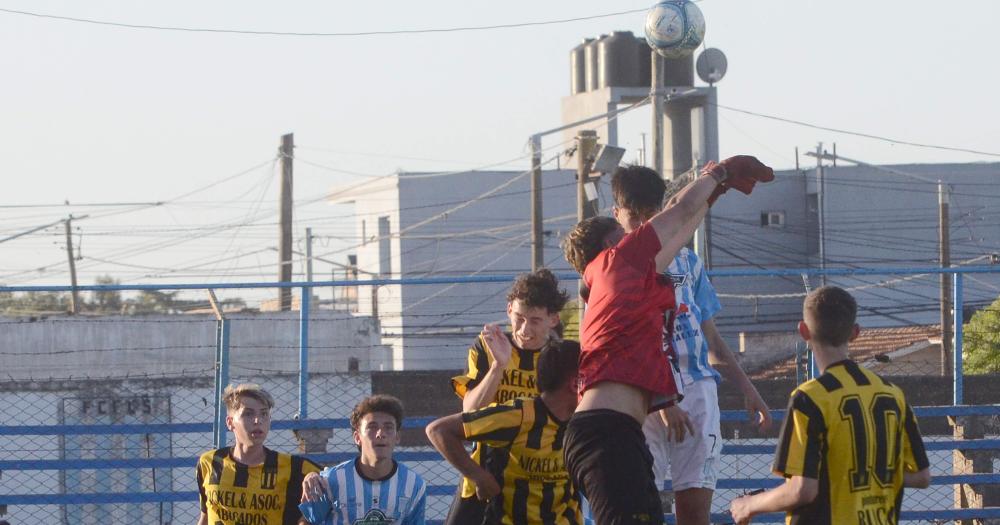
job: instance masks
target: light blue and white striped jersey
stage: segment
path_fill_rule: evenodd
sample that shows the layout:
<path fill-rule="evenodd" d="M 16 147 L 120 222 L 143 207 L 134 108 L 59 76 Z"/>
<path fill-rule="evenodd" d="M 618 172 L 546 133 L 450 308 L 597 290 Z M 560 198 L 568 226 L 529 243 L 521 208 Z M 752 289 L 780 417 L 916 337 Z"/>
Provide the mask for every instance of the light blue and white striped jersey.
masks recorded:
<path fill-rule="evenodd" d="M 710 366 L 708 358 L 708 343 L 702 332 L 701 323 L 711 318 L 722 308 L 714 289 L 706 274 L 702 261 L 694 252 L 683 247 L 666 271 L 674 282 L 677 307 L 674 324 L 673 344 L 677 360 L 676 365 L 680 373 L 683 384 L 690 384 L 701 379 L 712 378 L 717 382 L 721 380 L 720 374 Z"/>
<path fill-rule="evenodd" d="M 396 461 L 394 471 L 387 477 L 380 480 L 370 480 L 361 475 L 357 465 L 358 458 L 325 469 L 319 474 L 328 480 L 334 500 L 333 505 L 324 505 L 329 512 L 323 519 L 311 523 L 330 525 L 425 525 L 426 485 L 423 479 L 401 462 Z M 315 512 L 317 518 L 322 518 L 323 511 Z M 303 507 L 303 513 L 308 519 L 312 518 Z"/>

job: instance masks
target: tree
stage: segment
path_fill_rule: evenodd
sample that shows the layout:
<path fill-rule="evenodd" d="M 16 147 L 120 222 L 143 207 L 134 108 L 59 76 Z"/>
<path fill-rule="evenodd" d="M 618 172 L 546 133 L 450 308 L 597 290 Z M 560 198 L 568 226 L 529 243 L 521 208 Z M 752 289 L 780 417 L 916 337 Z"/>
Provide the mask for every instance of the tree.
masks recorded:
<path fill-rule="evenodd" d="M 120 291 L 114 290 L 110 291 L 96 291 L 92 292 L 92 301 L 90 305 L 95 311 L 103 313 L 112 312 L 117 313 L 121 311 L 123 303 Z M 117 285 L 121 282 L 108 275 L 97 277 L 95 283 L 98 285 Z"/>
<path fill-rule="evenodd" d="M 989 306 L 975 313 L 968 323 L 964 325 L 963 356 L 965 373 L 976 374 L 995 373 L 1000 372 L 1000 297 Z"/>

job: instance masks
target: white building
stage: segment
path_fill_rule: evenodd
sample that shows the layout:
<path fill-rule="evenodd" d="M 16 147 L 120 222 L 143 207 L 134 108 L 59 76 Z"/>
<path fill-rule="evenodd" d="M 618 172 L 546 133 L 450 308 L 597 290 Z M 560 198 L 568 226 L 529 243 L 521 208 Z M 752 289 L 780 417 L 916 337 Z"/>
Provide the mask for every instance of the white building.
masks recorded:
<path fill-rule="evenodd" d="M 508 275 L 531 271 L 530 179 L 527 173 L 511 171 L 472 172 L 443 174 L 402 173 L 333 192 L 333 202 L 355 204 L 357 232 L 362 241 L 356 248 L 359 279 L 396 278 L 410 279 Z M 498 282 L 451 284 L 380 285 L 374 295 L 368 286 L 359 291 L 359 314 L 378 314 L 385 344 L 392 346 L 392 360 L 384 369 L 455 369 L 465 367 L 466 351 L 485 323 L 504 320 L 509 279 Z M 572 273 L 559 248 L 559 240 L 576 221 L 576 174 L 569 170 L 551 170 L 543 173 L 544 262 L 557 273 Z M 605 180 L 599 186 L 601 208 L 609 205 L 607 185 Z M 573 294 L 577 285 L 573 280 L 564 285 Z"/>

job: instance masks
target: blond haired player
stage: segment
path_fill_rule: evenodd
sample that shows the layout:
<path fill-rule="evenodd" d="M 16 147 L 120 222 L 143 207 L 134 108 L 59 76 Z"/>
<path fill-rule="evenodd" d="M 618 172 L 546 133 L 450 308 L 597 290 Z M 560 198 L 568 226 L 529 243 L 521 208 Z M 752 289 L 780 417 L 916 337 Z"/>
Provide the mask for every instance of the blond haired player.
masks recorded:
<path fill-rule="evenodd" d="M 303 458 L 267 449 L 264 444 L 270 428 L 273 397 L 257 384 L 245 383 L 226 387 L 224 394 L 224 401 L 227 409 L 226 426 L 236 437 L 233 445 L 206 452 L 200 456 L 197 467 L 197 478 L 201 511 L 198 525 L 237 525 L 276 524 L 293 525 L 306 522 L 298 509 L 304 476 L 308 473 L 320 471 L 319 466 Z"/>

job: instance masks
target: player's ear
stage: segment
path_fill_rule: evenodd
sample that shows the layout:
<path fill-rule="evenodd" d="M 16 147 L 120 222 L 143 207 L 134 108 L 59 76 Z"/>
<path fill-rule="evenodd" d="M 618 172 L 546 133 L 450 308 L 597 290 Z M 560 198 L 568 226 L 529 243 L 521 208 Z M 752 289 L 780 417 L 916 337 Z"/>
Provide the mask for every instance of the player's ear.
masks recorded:
<path fill-rule="evenodd" d="M 233 431 L 234 430 L 233 417 L 232 415 L 227 413 L 227 415 L 225 419 L 225 424 L 227 429 L 231 431 Z"/>
<path fill-rule="evenodd" d="M 508 302 L 507 307 L 507 314 L 511 316 L 513 303 L 512 302 Z"/>
<path fill-rule="evenodd" d="M 851 337 L 850 336 L 849 342 L 853 342 L 858 336 L 860 332 L 860 327 L 856 322 L 853 326 Z"/>
<path fill-rule="evenodd" d="M 798 331 L 800 335 L 804 341 L 809 341 L 811 338 L 811 334 L 807 324 L 806 324 L 804 320 L 800 320 L 798 324 Z"/>
<path fill-rule="evenodd" d="M 352 433 L 353 438 L 356 445 L 356 446 L 360 447 L 361 445 L 361 440 L 359 432 L 355 429 Z"/>

